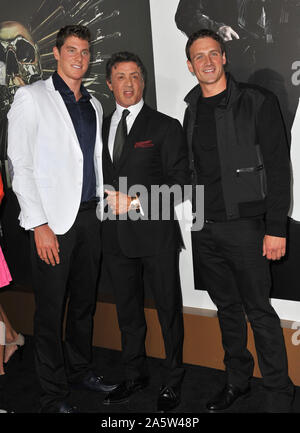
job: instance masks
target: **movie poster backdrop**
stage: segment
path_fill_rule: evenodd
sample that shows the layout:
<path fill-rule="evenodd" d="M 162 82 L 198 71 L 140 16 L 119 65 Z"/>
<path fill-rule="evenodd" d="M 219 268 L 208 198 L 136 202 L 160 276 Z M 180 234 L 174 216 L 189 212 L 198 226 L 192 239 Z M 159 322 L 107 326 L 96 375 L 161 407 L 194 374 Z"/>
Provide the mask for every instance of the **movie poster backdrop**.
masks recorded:
<path fill-rule="evenodd" d="M 19 207 L 11 188 L 11 168 L 6 158 L 7 135 L 7 122 L 6 115 L 18 87 L 50 76 L 55 71 L 55 63 L 52 53 L 56 33 L 60 27 L 70 23 L 80 23 L 88 25 L 93 34 L 91 67 L 84 83 L 95 96 L 100 99 L 106 115 L 114 108 L 114 102 L 105 82 L 105 63 L 110 54 L 116 51 L 125 50 L 136 52 L 145 63 L 148 73 L 146 96 L 147 103 L 156 108 L 156 99 L 149 0 L 29 0 L 22 2 L 15 0 L 1 0 L 0 25 L 0 152 L 2 177 L 5 185 L 5 199 L 0 209 L 2 244 L 15 284 L 31 288 L 28 240 L 27 234 L 18 224 Z M 271 90 L 278 96 L 286 126 L 288 141 L 292 145 L 294 171 L 294 204 L 289 225 L 288 253 L 286 258 L 272 265 L 273 284 L 272 297 L 282 299 L 300 301 L 297 270 L 300 256 L 300 155 L 297 144 L 300 140 L 300 114 L 297 110 L 300 92 L 300 1 L 294 0 L 169 0 L 176 3 L 176 12 L 172 17 L 174 27 L 186 36 L 201 28 L 210 28 L 220 33 L 226 41 L 228 68 L 238 80 L 259 84 Z M 160 8 L 160 1 L 151 0 L 151 7 Z M 162 19 L 159 24 L 163 35 L 164 23 Z M 173 92 L 171 87 L 166 92 Z"/>

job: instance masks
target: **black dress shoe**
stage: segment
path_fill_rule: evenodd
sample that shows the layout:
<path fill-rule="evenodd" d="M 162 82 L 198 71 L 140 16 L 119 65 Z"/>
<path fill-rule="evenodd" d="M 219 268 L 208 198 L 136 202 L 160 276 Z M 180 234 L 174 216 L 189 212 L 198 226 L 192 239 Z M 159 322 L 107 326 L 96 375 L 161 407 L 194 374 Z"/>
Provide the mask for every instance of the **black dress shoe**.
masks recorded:
<path fill-rule="evenodd" d="M 133 394 L 145 388 L 148 384 L 148 378 L 140 378 L 142 379 L 124 381 L 105 397 L 103 404 L 107 405 L 114 404 L 118 404 L 123 403 L 128 401 Z"/>
<path fill-rule="evenodd" d="M 0 409 L 0 413 L 15 413 L 14 411 L 6 407 L 2 407 L 1 405 Z"/>
<path fill-rule="evenodd" d="M 174 388 L 174 387 L 163 385 L 162 387 L 161 385 L 159 396 L 157 402 L 157 411 L 160 412 L 168 412 L 178 406 L 180 402 L 180 392 L 179 390 Z"/>
<path fill-rule="evenodd" d="M 104 383 L 103 378 L 102 376 L 96 376 L 95 374 L 91 373 L 90 375 L 85 378 L 80 382 L 71 384 L 71 388 L 74 389 L 85 389 L 90 391 L 101 392 L 107 393 L 112 391 L 119 385 L 117 384 L 108 384 Z"/>
<path fill-rule="evenodd" d="M 230 384 L 227 384 L 221 392 L 212 400 L 208 402 L 206 406 L 208 410 L 212 411 L 219 410 L 223 410 L 228 408 L 240 397 L 245 395 L 250 391 L 250 387 L 248 387 L 244 390 L 242 390 L 235 386 Z"/>
<path fill-rule="evenodd" d="M 78 409 L 74 406 L 70 406 L 68 403 L 64 402 L 59 402 L 54 405 L 42 407 L 40 411 L 40 413 L 79 413 Z"/>

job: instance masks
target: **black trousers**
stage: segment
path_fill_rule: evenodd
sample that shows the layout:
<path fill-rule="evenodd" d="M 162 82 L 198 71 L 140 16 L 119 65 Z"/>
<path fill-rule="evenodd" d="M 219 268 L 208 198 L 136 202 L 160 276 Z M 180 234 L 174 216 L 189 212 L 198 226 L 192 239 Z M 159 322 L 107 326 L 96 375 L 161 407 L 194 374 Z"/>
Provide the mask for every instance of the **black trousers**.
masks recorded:
<path fill-rule="evenodd" d="M 265 230 L 263 219 L 241 219 L 236 221 L 217 223 L 205 223 L 201 231 L 192 232 L 192 241 L 196 286 L 206 289 L 218 309 L 218 315 L 222 336 L 222 341 L 225 354 L 224 362 L 226 369 L 228 382 L 242 389 L 246 388 L 253 371 L 254 362 L 251 354 L 247 349 L 247 333 L 246 314 L 253 330 L 259 365 L 265 386 L 271 390 L 289 394 L 293 392 L 293 387 L 288 375 L 287 355 L 280 321 L 269 300 L 271 280 L 268 261 L 262 254 L 263 241 Z"/>
<path fill-rule="evenodd" d="M 138 258 L 128 258 L 121 254 L 117 255 L 104 254 L 103 258 L 115 295 L 119 325 L 121 333 L 122 345 L 122 355 L 127 379 L 135 379 L 148 376 L 145 348 L 145 339 L 147 329 L 144 312 L 144 293 L 142 279 L 150 288 L 155 301 L 164 341 L 166 357 L 162 364 L 161 383 L 175 387 L 180 386 L 184 373 L 182 365 L 183 331 L 182 300 L 179 272 L 179 253 L 175 251 L 169 251 L 161 255 Z"/>
<path fill-rule="evenodd" d="M 100 265 L 101 246 L 100 227 L 101 222 L 97 219 L 95 207 L 87 209 L 80 209 L 73 226 L 65 235 L 57 235 L 60 249 L 60 264 L 54 266 L 45 264 L 37 255 L 33 231 L 31 235 L 31 256 L 36 306 L 34 322 L 35 351 L 36 367 L 42 390 L 41 402 L 42 406 L 49 406 L 67 398 L 69 391 L 68 382 L 74 382 L 82 380 L 92 368 L 92 340 L 93 318 L 96 303 L 97 281 Z M 67 295 L 69 297 L 65 336 L 65 348 L 62 342 L 62 323 L 65 311 Z"/>

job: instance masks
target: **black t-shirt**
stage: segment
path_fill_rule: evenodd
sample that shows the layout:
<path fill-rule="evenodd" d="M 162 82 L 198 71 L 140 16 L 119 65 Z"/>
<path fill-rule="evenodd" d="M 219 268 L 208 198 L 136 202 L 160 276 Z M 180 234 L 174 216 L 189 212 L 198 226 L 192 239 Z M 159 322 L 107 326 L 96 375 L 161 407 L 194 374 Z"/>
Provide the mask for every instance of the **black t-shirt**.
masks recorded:
<path fill-rule="evenodd" d="M 196 122 L 193 137 L 193 149 L 198 185 L 204 185 L 204 213 L 205 219 L 209 219 L 219 221 L 226 221 L 226 214 L 221 179 L 221 172 L 217 142 L 217 138 L 215 118 L 215 109 L 222 99 L 225 97 L 227 90 L 209 98 L 200 97 L 198 102 Z"/>

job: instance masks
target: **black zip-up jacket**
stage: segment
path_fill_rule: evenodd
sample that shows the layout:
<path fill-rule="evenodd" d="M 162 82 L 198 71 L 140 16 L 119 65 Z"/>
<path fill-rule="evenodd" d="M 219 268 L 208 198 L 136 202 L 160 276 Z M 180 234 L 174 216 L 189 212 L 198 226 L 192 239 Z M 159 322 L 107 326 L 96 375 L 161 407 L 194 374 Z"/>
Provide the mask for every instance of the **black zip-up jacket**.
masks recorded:
<path fill-rule="evenodd" d="M 217 136 L 217 145 L 220 161 L 222 187 L 226 211 L 227 219 L 231 220 L 243 217 L 251 217 L 259 215 L 265 215 L 266 225 L 266 234 L 276 236 L 285 237 L 287 217 L 290 203 L 290 169 L 289 154 L 285 130 L 277 98 L 272 92 L 258 86 L 236 82 L 231 75 L 227 73 L 227 93 L 215 110 L 215 116 Z M 190 167 L 192 175 L 192 184 L 197 185 L 196 174 L 192 144 L 194 127 L 196 119 L 198 99 L 202 96 L 200 85 L 196 85 L 185 98 L 188 105 L 185 113 L 184 124 L 189 149 Z"/>

